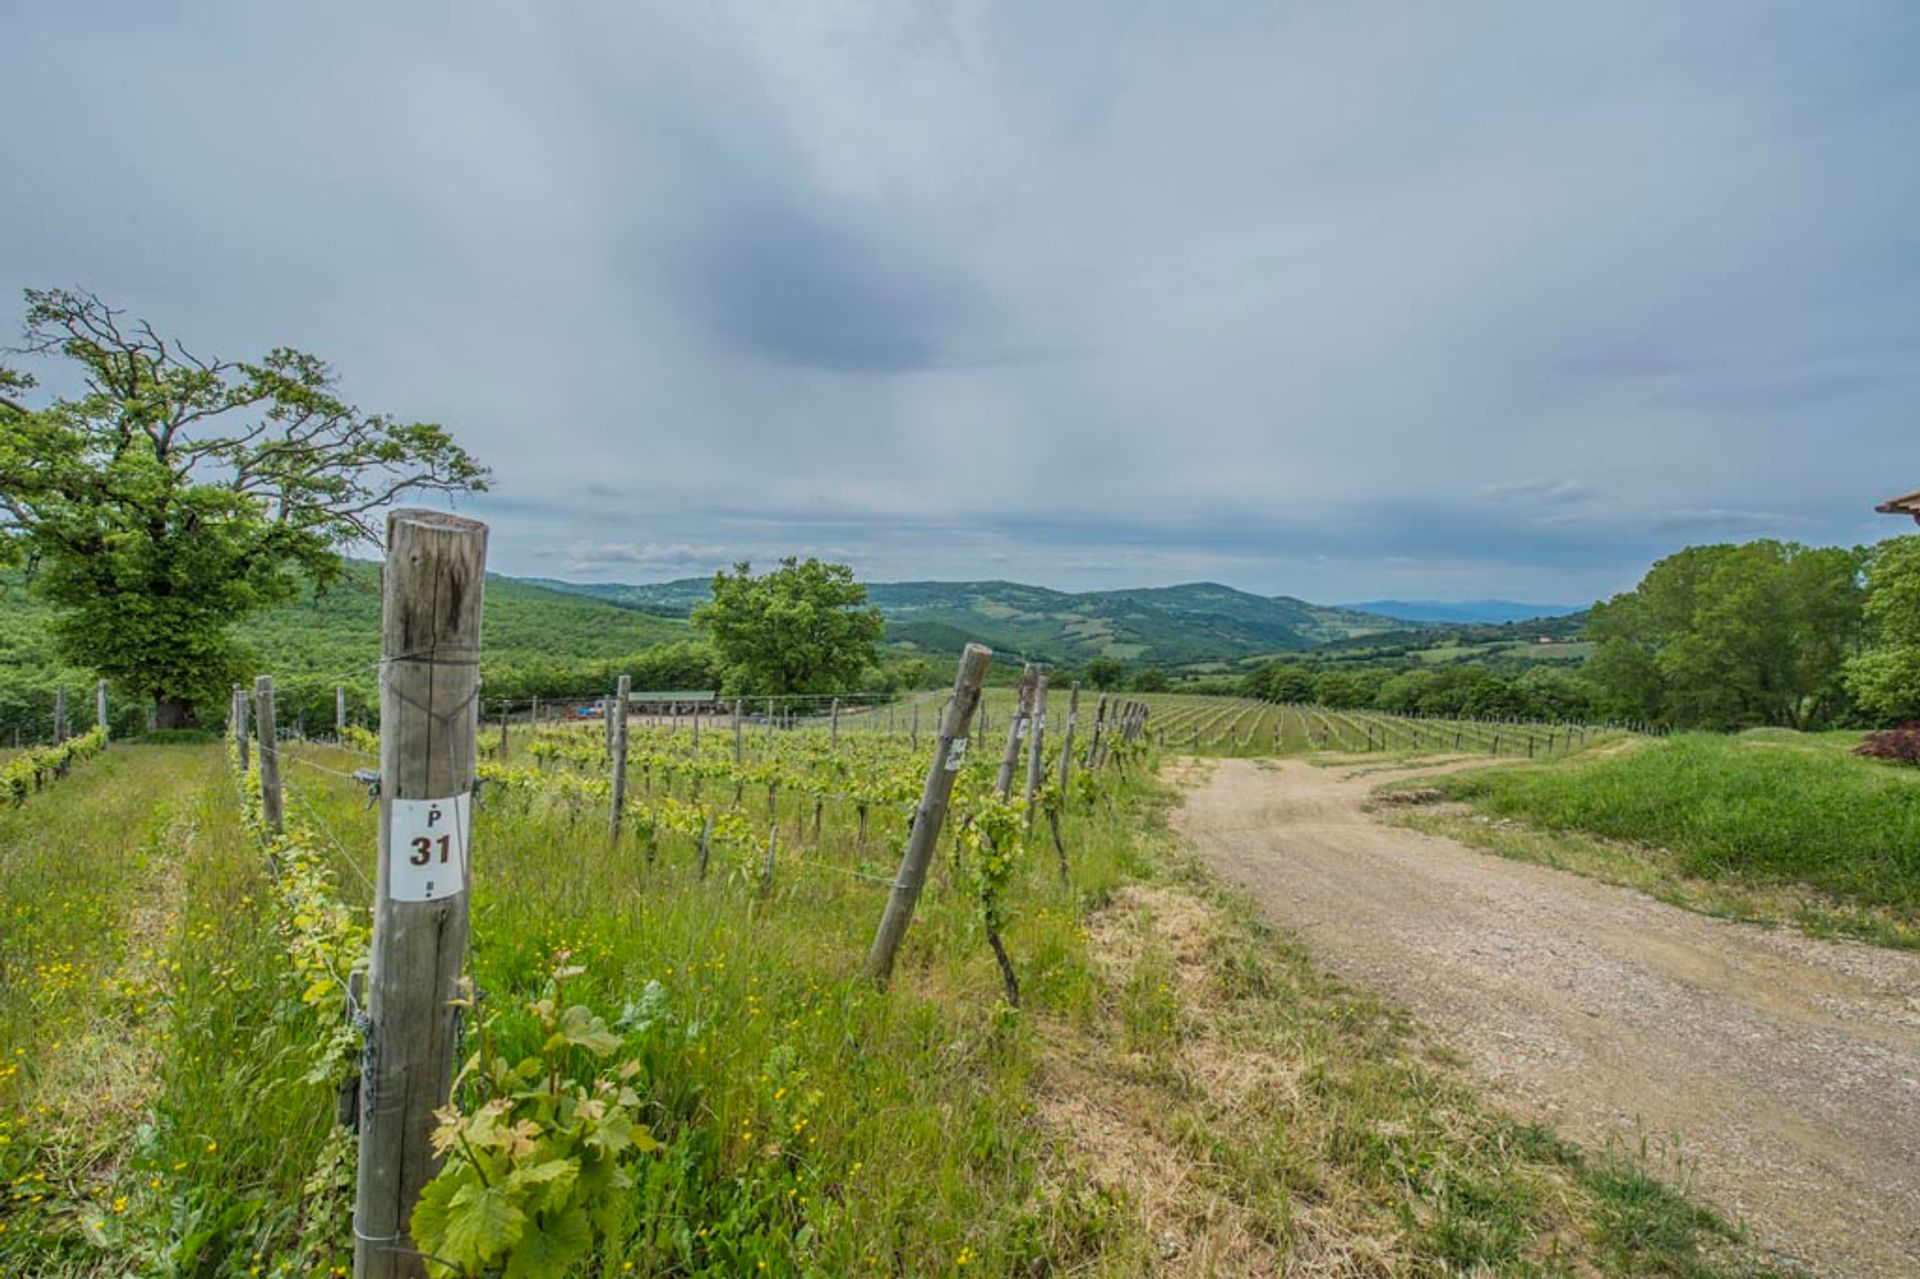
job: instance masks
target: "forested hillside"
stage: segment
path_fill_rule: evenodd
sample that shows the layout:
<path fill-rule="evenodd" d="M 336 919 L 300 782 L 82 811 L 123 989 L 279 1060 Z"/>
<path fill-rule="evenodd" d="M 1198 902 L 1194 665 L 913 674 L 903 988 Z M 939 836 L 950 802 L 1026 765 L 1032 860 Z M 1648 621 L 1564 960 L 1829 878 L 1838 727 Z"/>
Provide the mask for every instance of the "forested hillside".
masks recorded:
<path fill-rule="evenodd" d="M 1213 583 L 1079 593 L 996 580 L 971 582 L 924 581 L 869 584 L 869 598 L 886 615 L 888 640 L 930 653 L 952 654 L 972 639 L 1043 661 L 1074 662 L 1105 656 L 1133 663 L 1171 666 L 1306 649 L 1327 641 L 1399 628 L 1401 624 L 1382 616 L 1311 604 L 1293 597 L 1265 597 Z M 540 583 L 556 590 L 587 595 L 665 617 L 684 617 L 708 595 L 709 579 L 693 578 L 645 585 Z"/>

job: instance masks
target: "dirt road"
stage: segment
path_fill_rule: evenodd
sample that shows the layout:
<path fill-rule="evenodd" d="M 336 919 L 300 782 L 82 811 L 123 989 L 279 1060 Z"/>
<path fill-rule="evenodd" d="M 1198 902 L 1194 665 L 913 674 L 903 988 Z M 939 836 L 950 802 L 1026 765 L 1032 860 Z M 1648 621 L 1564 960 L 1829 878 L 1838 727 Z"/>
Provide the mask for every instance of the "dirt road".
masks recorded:
<path fill-rule="evenodd" d="M 1514 1112 L 1543 1119 L 1592 1147 L 1608 1139 L 1676 1141 L 1698 1191 L 1747 1224 L 1757 1239 L 1827 1276 L 1920 1276 L 1920 954 L 1829 942 L 1693 914 L 1626 890 L 1382 824 L 1361 808 L 1373 786 L 1417 771 L 1365 775 L 1292 761 L 1221 760 L 1190 793 L 1174 821 L 1213 867 L 1255 894 L 1274 922 L 1303 936 L 1324 965 L 1412 1010 L 1467 1059 Z"/>

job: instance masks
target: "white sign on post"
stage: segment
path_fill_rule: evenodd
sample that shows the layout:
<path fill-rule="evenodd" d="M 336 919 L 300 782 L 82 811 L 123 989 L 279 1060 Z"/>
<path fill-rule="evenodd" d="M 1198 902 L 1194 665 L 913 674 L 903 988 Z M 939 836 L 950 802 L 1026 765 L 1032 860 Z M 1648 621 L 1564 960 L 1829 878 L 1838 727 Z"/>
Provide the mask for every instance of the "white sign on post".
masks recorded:
<path fill-rule="evenodd" d="M 455 895 L 463 889 L 469 849 L 471 795 L 462 794 L 442 799 L 418 800 L 394 799 L 391 803 L 388 882 L 390 899 L 400 902 L 430 902 Z"/>
<path fill-rule="evenodd" d="M 946 771 L 958 772 L 963 766 L 968 747 L 968 737 L 959 737 L 952 740 L 945 763 Z"/>

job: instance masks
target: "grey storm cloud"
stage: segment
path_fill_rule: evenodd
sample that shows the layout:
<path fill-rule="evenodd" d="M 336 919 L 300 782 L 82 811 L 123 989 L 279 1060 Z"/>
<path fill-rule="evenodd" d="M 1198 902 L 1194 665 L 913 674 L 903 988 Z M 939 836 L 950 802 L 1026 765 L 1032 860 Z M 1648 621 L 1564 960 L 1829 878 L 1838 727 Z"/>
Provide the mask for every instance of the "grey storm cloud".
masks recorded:
<path fill-rule="evenodd" d="M 509 5 L 263 6 L 229 1 L 182 8 L 120 4 L 23 6 L 1 48 L 0 287 L 82 283 L 208 351 L 243 356 L 282 342 L 325 355 L 363 405 L 449 425 L 497 470 L 498 489 L 463 505 L 493 522 L 495 568 L 540 576 L 672 577 L 790 553 L 835 554 L 871 577 L 1012 577 L 1065 586 L 1207 579 L 1318 598 L 1606 595 L 1686 540 L 1757 536 L 1854 542 L 1898 532 L 1869 513 L 1874 501 L 1920 484 L 1919 88 L 1911 70 L 1920 10 L 1904 0 L 1823 5 L 1756 0 L 1606 4 L 1111 5 L 1108 0 Z"/>
<path fill-rule="evenodd" d="M 958 355 L 957 348 L 985 305 L 966 276 L 950 270 L 939 256 L 875 228 L 841 225 L 788 209 L 746 209 L 729 216 L 695 246 L 680 284 L 687 309 L 750 357 L 847 373 L 893 373 L 934 368 Z"/>

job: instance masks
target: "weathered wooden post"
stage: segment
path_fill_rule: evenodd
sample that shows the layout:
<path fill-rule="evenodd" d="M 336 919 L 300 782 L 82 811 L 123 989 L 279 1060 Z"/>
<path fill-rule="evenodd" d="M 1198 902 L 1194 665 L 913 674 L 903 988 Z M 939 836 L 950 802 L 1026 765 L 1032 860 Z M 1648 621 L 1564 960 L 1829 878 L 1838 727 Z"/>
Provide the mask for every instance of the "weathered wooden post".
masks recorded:
<path fill-rule="evenodd" d="M 630 690 L 630 676 L 624 674 L 618 677 L 613 702 L 609 710 L 612 737 L 610 801 L 608 836 L 610 844 L 618 840 L 623 820 L 629 735 L 628 730 L 628 706 Z"/>
<path fill-rule="evenodd" d="M 471 796 L 477 767 L 479 667 L 487 528 L 480 522 L 440 512 L 404 508 L 388 514 L 381 642 L 379 843 L 360 1113 L 357 1190 L 353 1219 L 355 1279 L 418 1279 L 428 1273 L 409 1236 L 409 1220 L 420 1192 L 438 1168 L 430 1140 L 437 1110 L 448 1102 L 458 1037 L 456 1008 L 469 929 Z"/>
<path fill-rule="evenodd" d="M 916 698 L 912 706 L 910 734 L 910 749 L 917 751 L 919 746 L 919 703 Z"/>
<path fill-rule="evenodd" d="M 777 820 L 770 824 L 760 890 L 763 897 L 771 891 L 774 875 L 777 850 L 778 824 Z"/>
<path fill-rule="evenodd" d="M 735 765 L 739 765 L 743 759 L 742 703 L 740 699 L 735 699 L 732 710 L 733 724 L 733 752 Z"/>
<path fill-rule="evenodd" d="M 1097 703 L 1095 724 L 1089 740 L 1085 762 L 1086 768 L 1091 769 L 1097 766 L 1104 737 L 1108 703 L 1108 697 L 1104 692 Z"/>
<path fill-rule="evenodd" d="M 505 763 L 509 753 L 509 722 L 511 707 L 511 699 L 503 700 L 499 723 L 499 740 L 498 755 L 501 762 Z"/>
<path fill-rule="evenodd" d="M 56 688 L 54 724 L 54 742 L 56 745 L 66 742 L 68 734 L 67 691 L 63 685 Z"/>
<path fill-rule="evenodd" d="M 830 749 L 836 751 L 839 733 L 840 698 L 836 697 L 831 700 L 830 709 Z"/>
<path fill-rule="evenodd" d="M 991 650 L 977 644 L 968 644 L 959 660 L 952 698 L 941 719 L 921 799 L 912 823 L 906 849 L 864 968 L 868 978 L 883 988 L 889 983 L 898 949 L 911 922 L 944 819 L 956 775 L 962 764 L 971 723 L 991 659 Z"/>
<path fill-rule="evenodd" d="M 259 675 L 255 680 L 256 726 L 260 756 L 259 776 L 263 819 L 271 835 L 278 836 L 283 832 L 283 816 L 273 679 L 270 675 Z"/>
<path fill-rule="evenodd" d="M 96 684 L 96 725 L 105 732 L 107 725 L 108 706 L 107 683 L 106 679 L 99 679 Z"/>
<path fill-rule="evenodd" d="M 1013 778 L 1017 765 L 1027 718 L 1031 711 L 1039 670 L 1035 663 L 1025 663 L 1017 690 L 1015 710 L 1010 718 L 1007 737 L 996 781 L 996 792 L 1002 800 L 1010 797 Z"/>
<path fill-rule="evenodd" d="M 346 691 L 343 686 L 336 686 L 335 695 L 335 727 L 337 740 L 344 740 L 344 733 L 347 723 L 346 700 Z"/>
<path fill-rule="evenodd" d="M 239 767 L 243 775 L 250 767 L 249 704 L 242 685 L 236 683 L 231 687 L 234 708 L 231 717 L 232 728 L 236 741 Z"/>
<path fill-rule="evenodd" d="M 1037 675 L 1033 707 L 1028 735 L 1028 763 L 1024 796 L 1026 807 L 1026 823 L 1029 830 L 1033 827 L 1036 801 L 1044 775 L 1044 745 L 1048 682 L 1043 670 Z"/>
<path fill-rule="evenodd" d="M 1071 684 L 1069 708 L 1062 740 L 1059 775 L 1059 787 L 1064 801 L 1071 775 L 1073 746 L 1077 722 L 1077 710 L 1080 691 L 1079 682 Z"/>

